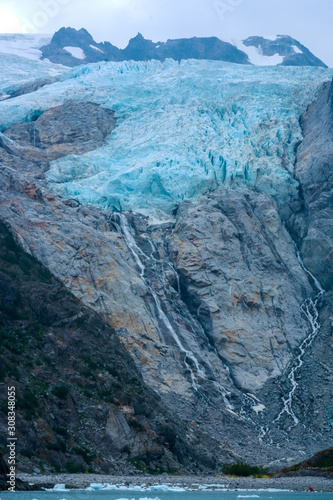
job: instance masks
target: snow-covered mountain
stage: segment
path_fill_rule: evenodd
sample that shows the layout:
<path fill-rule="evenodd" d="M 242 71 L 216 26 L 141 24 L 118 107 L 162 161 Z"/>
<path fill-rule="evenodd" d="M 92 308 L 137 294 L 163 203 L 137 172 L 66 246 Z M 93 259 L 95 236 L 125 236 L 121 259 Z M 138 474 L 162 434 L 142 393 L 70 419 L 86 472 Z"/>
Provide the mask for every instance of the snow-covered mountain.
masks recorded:
<path fill-rule="evenodd" d="M 205 38 L 176 39 L 156 43 L 146 39 L 140 34 L 130 40 L 128 46 L 122 51 L 108 42 L 102 43 L 96 43 L 92 37 L 85 29 L 77 30 L 70 28 L 61 28 L 53 37 L 50 43 L 42 48 L 43 56 L 54 62 L 72 66 L 84 63 L 106 60 L 117 61 L 130 60 L 143 61 L 153 59 L 163 61 L 169 57 L 178 61 L 186 59 L 201 59 L 218 60 L 242 64 L 267 65 L 319 66 L 323 67 L 327 66 L 312 54 L 307 48 L 294 39 L 288 36 L 277 36 L 271 39 L 267 39 L 260 37 L 250 37 L 243 41 L 223 41 L 215 37 Z"/>
<path fill-rule="evenodd" d="M 234 45 L 240 50 L 246 53 L 251 64 L 262 66 L 314 66 L 327 67 L 324 63 L 310 52 L 311 51 L 294 38 L 284 35 L 276 35 L 278 36 L 266 37 L 253 36 L 241 41 L 237 40 L 233 41 Z"/>
<path fill-rule="evenodd" d="M 154 59 L 162 61 L 169 58 L 176 60 L 197 59 L 218 60 L 240 64 L 249 64 L 261 66 L 314 66 L 327 67 L 324 63 L 310 52 L 306 47 L 292 37 L 280 35 L 268 38 L 253 36 L 241 41 L 235 39 L 223 41 L 215 37 L 205 38 L 176 39 L 156 43 L 146 39 L 140 34 L 130 40 L 128 46 L 122 50 L 108 42 L 96 43 L 92 36 L 84 29 L 76 30 L 72 28 L 62 28 L 52 36 L 44 35 L 0 35 L 0 53 L 11 54 L 31 59 L 45 59 L 55 63 L 71 67 L 82 64 L 103 61 L 120 61 L 129 60 L 144 61 Z"/>

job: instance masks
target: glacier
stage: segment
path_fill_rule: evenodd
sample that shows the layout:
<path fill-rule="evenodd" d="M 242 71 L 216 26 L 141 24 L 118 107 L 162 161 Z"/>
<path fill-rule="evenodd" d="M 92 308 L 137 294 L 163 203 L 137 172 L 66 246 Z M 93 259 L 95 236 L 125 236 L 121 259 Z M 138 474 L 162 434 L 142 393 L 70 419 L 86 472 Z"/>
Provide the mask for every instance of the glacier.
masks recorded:
<path fill-rule="evenodd" d="M 302 137 L 298 119 L 314 98 L 322 83 L 333 77 L 333 70 L 315 67 L 254 67 L 214 61 L 181 61 L 166 60 L 163 64 L 159 61 L 114 63 L 105 62 L 81 66 L 65 72 L 54 66 L 59 81 L 26 95 L 0 103 L 0 120 L 2 132 L 10 125 L 31 120 L 33 116 L 68 101 L 90 101 L 115 111 L 117 126 L 102 147 L 80 156 L 71 155 L 52 162 L 46 175 L 50 189 L 62 196 L 79 200 L 82 204 L 92 204 L 115 211 L 132 210 L 162 220 L 169 219 L 181 201 L 199 198 L 203 194 L 221 187 L 245 191 L 251 189 L 271 195 L 283 205 L 296 195 L 298 184 L 294 177 L 295 150 Z"/>
<path fill-rule="evenodd" d="M 16 91 L 25 85 L 31 83 L 37 79 L 42 79 L 50 77 L 57 77 L 69 69 L 61 65 L 55 64 L 46 59 L 42 60 L 38 59 L 41 53 L 36 47 L 43 41 L 47 42 L 48 38 L 38 36 L 25 38 L 18 35 L 0 35 L 0 65 L 1 69 L 0 86 L 0 102 L 10 97 L 11 93 Z"/>

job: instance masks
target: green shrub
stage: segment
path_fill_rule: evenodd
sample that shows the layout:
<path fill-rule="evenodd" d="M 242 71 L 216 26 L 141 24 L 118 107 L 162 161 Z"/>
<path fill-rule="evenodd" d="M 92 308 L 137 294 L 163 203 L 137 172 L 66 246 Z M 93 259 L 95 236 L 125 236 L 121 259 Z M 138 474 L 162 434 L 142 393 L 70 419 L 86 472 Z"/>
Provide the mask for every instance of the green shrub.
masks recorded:
<path fill-rule="evenodd" d="M 243 462 L 238 462 L 233 464 L 225 464 L 221 470 L 226 474 L 233 475 L 238 477 L 259 476 L 266 475 L 267 471 L 265 468 L 257 466 L 251 466 Z"/>
<path fill-rule="evenodd" d="M 23 449 L 21 452 L 22 455 L 30 459 L 35 455 L 35 452 L 33 450 L 27 449 Z"/>
<path fill-rule="evenodd" d="M 107 372 L 115 378 L 119 378 L 120 376 L 118 371 L 110 365 L 105 365 L 104 368 Z"/>
<path fill-rule="evenodd" d="M 321 462 L 319 466 L 320 468 L 324 468 L 333 467 L 333 458 L 329 458 L 325 459 Z"/>
<path fill-rule="evenodd" d="M 74 449 L 73 447 L 73 452 L 83 457 L 84 461 L 88 464 L 90 464 L 97 456 L 95 453 L 86 448 L 82 447 L 83 448 L 76 447 Z"/>
<path fill-rule="evenodd" d="M 53 429 L 53 430 L 55 433 L 65 437 L 68 437 L 68 432 L 66 428 L 59 426 L 55 426 Z"/>
<path fill-rule="evenodd" d="M 3 382 L 5 380 L 6 374 L 6 364 L 4 360 L 0 360 L 0 382 Z"/>
<path fill-rule="evenodd" d="M 135 430 L 140 431 L 144 431 L 145 429 L 144 425 L 143 425 L 135 419 L 129 419 L 128 422 L 129 426 Z"/>
<path fill-rule="evenodd" d="M 53 394 L 60 399 L 65 400 L 66 400 L 68 395 L 69 395 L 70 390 L 69 389 L 66 385 L 60 385 L 62 386 L 57 386 L 52 389 L 52 394 Z"/>
<path fill-rule="evenodd" d="M 83 465 L 79 465 L 72 462 L 67 462 L 66 466 L 65 467 L 67 472 L 72 474 L 79 473 L 83 473 L 85 472 L 85 468 Z"/>
<path fill-rule="evenodd" d="M 64 453 L 65 453 L 67 448 L 65 442 L 61 439 L 59 437 L 55 443 L 48 443 L 47 447 L 49 450 L 60 451 Z"/>
<path fill-rule="evenodd" d="M 37 413 L 37 411 L 39 407 L 39 401 L 35 394 L 28 388 L 26 388 L 23 393 L 21 397 L 20 394 L 17 398 L 17 408 L 25 411 L 27 420 L 31 420 Z"/>

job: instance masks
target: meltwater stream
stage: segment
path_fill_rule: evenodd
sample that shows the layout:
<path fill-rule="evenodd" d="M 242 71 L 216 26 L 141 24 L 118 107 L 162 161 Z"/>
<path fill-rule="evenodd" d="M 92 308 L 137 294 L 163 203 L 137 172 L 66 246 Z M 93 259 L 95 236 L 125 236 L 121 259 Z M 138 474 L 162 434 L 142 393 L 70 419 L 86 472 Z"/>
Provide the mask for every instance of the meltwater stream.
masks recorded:
<path fill-rule="evenodd" d="M 131 253 L 138 267 L 140 276 L 153 298 L 159 319 L 169 332 L 179 350 L 184 356 L 184 362 L 187 369 L 191 375 L 191 379 L 192 387 L 195 392 L 199 392 L 200 388 L 198 384 L 199 379 L 204 380 L 208 379 L 205 369 L 196 357 L 193 352 L 186 348 L 162 308 L 161 300 L 149 282 L 146 276 L 146 266 L 144 262 L 148 260 L 153 268 L 156 261 L 154 254 L 156 250 L 152 242 L 149 240 L 152 250 L 151 257 L 143 252 L 136 242 L 125 214 L 116 214 L 118 221 L 117 226 L 124 238 L 127 246 Z M 233 407 L 228 398 L 230 394 L 219 382 L 213 381 L 214 386 L 222 397 L 226 408 L 231 410 Z M 168 266 L 172 270 L 176 277 L 178 293 L 180 293 L 180 286 L 179 277 L 175 269 L 168 262 Z"/>
<path fill-rule="evenodd" d="M 309 276 L 318 292 L 314 298 L 307 298 L 301 307 L 302 311 L 308 320 L 311 327 L 309 335 L 302 342 L 298 349 L 299 353 L 292 363 L 290 373 L 289 371 L 288 379 L 291 385 L 291 389 L 288 394 L 288 395 L 283 398 L 283 407 L 277 418 L 276 417 L 275 422 L 279 421 L 284 414 L 290 415 L 294 423 L 293 427 L 301 423 L 292 408 L 294 396 L 298 386 L 296 379 L 296 374 L 302 368 L 304 355 L 315 339 L 319 331 L 321 326 L 319 322 L 319 312 L 317 306 L 320 299 L 325 292 L 318 280 L 313 275 L 305 266 L 299 252 L 297 250 L 297 257 L 300 264 L 305 273 Z"/>
<path fill-rule="evenodd" d="M 191 374 L 192 386 L 195 391 L 198 391 L 197 377 L 198 378 L 206 379 L 205 369 L 201 368 L 197 359 L 192 352 L 186 350 L 163 310 L 161 304 L 159 297 L 147 281 L 145 277 L 145 265 L 143 264 L 142 257 L 147 258 L 143 251 L 139 248 L 133 236 L 125 214 L 119 214 L 119 227 L 125 239 L 127 245 L 133 256 L 140 271 L 140 276 L 149 290 L 154 300 L 156 308 L 157 309 L 159 318 L 171 335 L 180 351 L 184 354 L 184 361 L 187 368 Z M 194 365 L 195 369 L 193 369 L 188 361 L 189 361 Z"/>

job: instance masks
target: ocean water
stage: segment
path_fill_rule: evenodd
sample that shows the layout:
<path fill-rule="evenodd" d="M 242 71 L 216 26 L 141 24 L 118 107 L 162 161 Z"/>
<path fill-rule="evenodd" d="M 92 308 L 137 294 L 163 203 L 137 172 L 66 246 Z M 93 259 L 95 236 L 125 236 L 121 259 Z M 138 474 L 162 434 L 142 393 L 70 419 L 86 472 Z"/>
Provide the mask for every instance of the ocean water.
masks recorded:
<path fill-rule="evenodd" d="M 244 491 L 240 490 L 234 491 L 182 491 L 164 492 L 123 491 L 84 491 L 73 490 L 69 491 L 24 492 L 16 492 L 15 497 L 19 500 L 181 500 L 233 500 L 245 498 L 255 498 L 263 500 L 303 500 L 311 498 L 313 496 L 319 500 L 331 500 L 333 497 L 333 493 L 308 492 L 280 491 L 267 490 L 263 491 Z M 8 499 L 12 492 L 1 492 L 0 500 Z"/>

